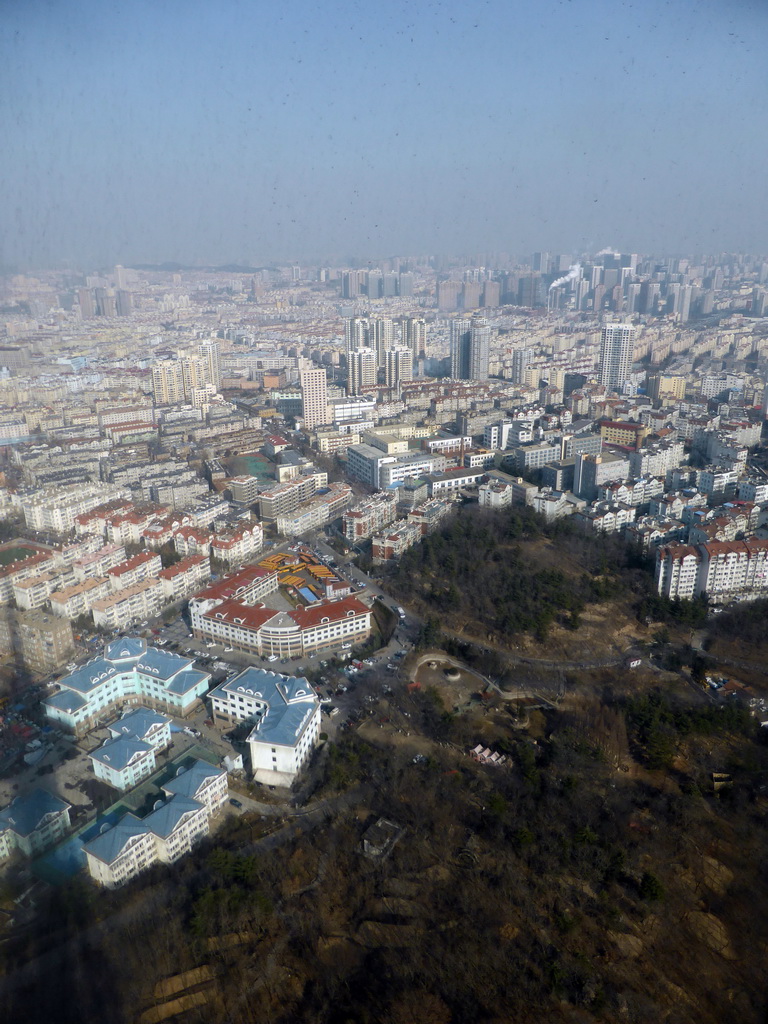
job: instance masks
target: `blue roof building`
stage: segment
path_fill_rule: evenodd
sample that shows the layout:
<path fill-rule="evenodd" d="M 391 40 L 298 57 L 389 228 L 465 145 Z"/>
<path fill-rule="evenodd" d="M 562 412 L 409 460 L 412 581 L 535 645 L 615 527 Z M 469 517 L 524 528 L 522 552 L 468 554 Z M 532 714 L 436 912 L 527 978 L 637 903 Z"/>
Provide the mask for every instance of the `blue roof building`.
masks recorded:
<path fill-rule="evenodd" d="M 7 857 L 16 848 L 31 857 L 36 855 L 59 839 L 70 827 L 69 804 L 40 787 L 25 796 L 16 797 L 11 804 L 0 812 L 0 859 Z"/>
<path fill-rule="evenodd" d="M 209 820 L 227 799 L 227 773 L 201 761 L 196 761 L 163 787 L 170 797 L 141 820 L 129 812 L 113 826 L 106 826 L 102 833 L 83 846 L 89 872 L 97 882 L 111 888 L 124 884 L 157 862 L 172 863 L 191 850 L 192 846 L 209 832 Z"/>
<path fill-rule="evenodd" d="M 43 701 L 47 716 L 58 725 L 78 735 L 82 735 L 104 719 L 117 705 L 134 704 L 147 704 L 157 710 L 180 716 L 187 715 L 209 688 L 210 674 L 195 669 L 193 660 L 147 646 L 144 640 L 133 638 L 121 638 L 107 645 L 102 654 L 58 681 L 58 691 Z"/>

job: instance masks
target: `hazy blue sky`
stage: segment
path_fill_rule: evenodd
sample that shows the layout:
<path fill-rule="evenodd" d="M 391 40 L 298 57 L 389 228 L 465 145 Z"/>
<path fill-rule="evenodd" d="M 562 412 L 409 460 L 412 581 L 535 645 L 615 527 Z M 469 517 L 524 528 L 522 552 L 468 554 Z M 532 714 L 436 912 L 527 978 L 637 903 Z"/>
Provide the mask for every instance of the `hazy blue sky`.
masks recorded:
<path fill-rule="evenodd" d="M 0 264 L 24 266 L 68 264 L 84 268 L 121 262 L 249 262 L 406 253 L 601 249 L 605 246 L 644 252 L 767 251 L 768 197 L 768 1 L 758 0 L 488 0 L 484 2 L 263 2 L 259 0 L 4 0 L 0 41 Z"/>

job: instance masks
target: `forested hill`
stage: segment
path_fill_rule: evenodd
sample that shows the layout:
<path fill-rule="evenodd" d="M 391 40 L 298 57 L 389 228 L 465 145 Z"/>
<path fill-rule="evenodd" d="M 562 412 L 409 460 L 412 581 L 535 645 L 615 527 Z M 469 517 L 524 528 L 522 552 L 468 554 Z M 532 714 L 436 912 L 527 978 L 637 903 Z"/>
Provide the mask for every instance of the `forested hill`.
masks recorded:
<path fill-rule="evenodd" d="M 444 524 L 403 555 L 391 579 L 391 590 L 402 602 L 414 605 L 427 614 L 439 614 L 447 627 L 499 642 L 517 633 L 530 632 L 543 640 L 554 621 L 576 631 L 580 624 L 580 613 L 591 603 L 638 594 L 638 600 L 647 594 L 651 576 L 646 562 L 618 539 L 587 536 L 566 519 L 547 525 L 533 510 L 518 507 L 491 512 L 474 507 L 460 509 Z"/>

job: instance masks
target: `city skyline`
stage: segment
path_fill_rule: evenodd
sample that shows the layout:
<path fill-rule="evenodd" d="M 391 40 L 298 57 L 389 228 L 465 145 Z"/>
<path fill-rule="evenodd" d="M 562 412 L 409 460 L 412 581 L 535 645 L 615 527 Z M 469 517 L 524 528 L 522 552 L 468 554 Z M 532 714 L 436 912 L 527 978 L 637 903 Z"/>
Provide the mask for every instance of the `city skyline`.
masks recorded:
<path fill-rule="evenodd" d="M 768 25 L 764 6 L 746 1 L 725 9 L 708 0 L 693 9 L 678 0 L 635 7 L 600 2 L 584 6 L 490 2 L 471 10 L 456 3 L 351 11 L 346 5 L 293 5 L 290 15 L 230 0 L 214 11 L 199 3 L 135 4 L 128 12 L 81 0 L 73 5 L 30 3 L 6 13 L 6 33 L 0 47 L 8 82 L 0 100 L 0 118 L 8 143 L 1 158 L 4 233 L 0 262 L 3 270 L 58 266 L 84 267 L 174 261 L 189 265 L 333 260 L 376 253 L 506 251 L 596 252 L 608 245 L 629 252 L 763 251 L 767 199 L 749 174 L 765 159 L 766 72 L 756 44 Z"/>

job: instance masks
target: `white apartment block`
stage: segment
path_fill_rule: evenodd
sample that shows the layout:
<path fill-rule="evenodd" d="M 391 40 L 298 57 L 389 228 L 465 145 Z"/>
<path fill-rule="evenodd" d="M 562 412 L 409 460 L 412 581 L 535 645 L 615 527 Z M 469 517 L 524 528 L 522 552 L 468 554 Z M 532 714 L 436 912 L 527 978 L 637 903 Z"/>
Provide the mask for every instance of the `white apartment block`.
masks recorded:
<path fill-rule="evenodd" d="M 110 595 L 93 602 L 91 608 L 95 625 L 107 629 L 120 630 L 144 619 L 151 618 L 161 610 L 165 603 L 165 591 L 162 581 L 156 578 L 141 581 L 127 587 L 111 592 Z"/>
<path fill-rule="evenodd" d="M 698 545 L 671 544 L 658 548 L 656 559 L 656 584 L 659 593 L 668 598 L 692 599 L 706 593 L 712 603 L 718 603 L 764 596 L 768 593 L 768 541 L 750 539 L 744 541 L 722 542 L 717 541 Z"/>
<path fill-rule="evenodd" d="M 41 573 L 24 580 L 13 582 L 13 597 L 17 606 L 22 609 L 28 610 L 42 607 L 57 589 L 75 584 L 75 575 L 71 570 L 64 573 L 54 572 Z"/>
<path fill-rule="evenodd" d="M 318 741 L 320 729 L 320 706 L 314 691 L 306 679 L 282 675 L 250 667 L 214 689 L 209 693 L 214 721 L 223 725 L 252 720 L 254 727 L 248 738 L 252 767 L 256 781 L 274 785 L 292 785 Z"/>
<path fill-rule="evenodd" d="M 665 477 L 668 472 L 682 464 L 685 456 L 683 441 L 660 442 L 661 443 L 630 452 L 628 456 L 630 475 L 635 478 L 647 476 L 658 477 Z"/>
<path fill-rule="evenodd" d="M 279 516 L 276 521 L 276 529 L 279 534 L 285 536 L 296 536 L 311 531 L 336 518 L 346 509 L 353 494 L 351 487 L 342 483 L 334 483 L 330 485 L 327 493 L 317 495 L 309 501 L 301 505 L 291 513 Z"/>
<path fill-rule="evenodd" d="M 63 837 L 70 827 L 69 804 L 41 788 L 36 788 L 27 795 L 15 797 L 10 805 L 0 811 L 0 861 L 11 855 L 17 848 L 28 857 L 34 857 Z"/>
<path fill-rule="evenodd" d="M 622 503 L 602 502 L 596 502 L 585 509 L 574 512 L 573 518 L 576 523 L 589 532 L 597 534 L 607 534 L 622 533 L 628 525 L 635 521 L 637 511 L 636 507 Z"/>
<path fill-rule="evenodd" d="M 125 548 L 121 545 L 108 544 L 72 563 L 72 567 L 77 581 L 82 581 L 90 578 L 107 576 L 110 570 L 124 562 L 126 555 Z"/>
<path fill-rule="evenodd" d="M 211 808 L 219 809 L 227 799 L 226 772 L 199 761 L 163 787 L 168 800 L 141 820 L 129 812 L 113 826 L 83 846 L 89 873 L 96 882 L 108 888 L 116 888 L 126 883 L 156 863 L 175 863 L 209 832 Z M 210 795 L 210 774 L 216 777 L 216 795 Z M 194 797 L 186 794 L 197 787 L 198 793 Z"/>
<path fill-rule="evenodd" d="M 114 788 L 123 791 L 134 787 L 147 778 L 154 772 L 156 765 L 156 756 L 154 747 L 150 744 L 134 737 L 119 737 L 109 739 L 89 755 L 95 776 Z"/>
<path fill-rule="evenodd" d="M 162 560 L 159 554 L 149 551 L 143 551 L 109 569 L 106 574 L 110 580 L 113 590 L 117 591 L 144 581 L 156 577 L 162 568 Z"/>
<path fill-rule="evenodd" d="M 108 597 L 112 592 L 110 580 L 106 577 L 93 577 L 76 584 L 54 592 L 50 596 L 50 604 L 52 613 L 58 616 L 73 619 L 90 613 L 94 603 Z"/>
<path fill-rule="evenodd" d="M 343 532 L 345 537 L 351 544 L 366 539 L 387 526 L 397 518 L 398 495 L 396 491 L 386 491 L 365 499 L 345 512 L 343 518 Z"/>
<path fill-rule="evenodd" d="M 171 602 L 190 595 L 209 580 L 211 575 L 210 566 L 210 561 L 205 555 L 192 555 L 184 558 L 176 564 L 158 572 L 157 577 L 162 584 L 166 601 Z"/>
<path fill-rule="evenodd" d="M 263 543 L 263 526 L 259 523 L 247 523 L 240 527 L 214 535 L 210 543 L 210 550 L 212 557 L 224 562 L 231 564 L 242 562 L 256 554 L 261 550 Z"/>
<path fill-rule="evenodd" d="M 58 568 L 56 556 L 47 552 L 41 552 L 25 559 L 10 563 L 0 568 L 0 603 L 7 603 L 13 596 L 14 585 L 20 581 L 33 578 L 41 573 L 56 572 Z"/>
<path fill-rule="evenodd" d="M 328 430 L 330 431 L 317 431 L 314 436 L 312 441 L 313 445 L 320 453 L 327 454 L 334 454 L 360 442 L 360 434 L 356 431 L 345 432 Z"/>
<path fill-rule="evenodd" d="M 150 512 L 140 512 L 132 510 L 110 516 L 105 522 L 105 531 L 107 540 L 114 544 L 137 544 L 141 542 L 142 531 L 162 514 L 163 510 L 158 509 Z"/>
<path fill-rule="evenodd" d="M 279 516 L 292 512 L 304 502 L 309 500 L 315 495 L 316 491 L 327 485 L 327 473 L 320 471 L 314 471 L 300 476 L 285 483 L 266 488 L 262 487 L 258 497 L 259 507 L 259 513 L 262 519 L 276 520 Z"/>
<path fill-rule="evenodd" d="M 722 467 L 710 467 L 697 472 L 697 486 L 700 492 L 707 495 L 718 494 L 728 495 L 735 493 L 740 473 L 738 469 Z"/>
<path fill-rule="evenodd" d="M 87 512 L 111 499 L 122 498 L 129 498 L 130 494 L 124 489 L 113 485 L 101 483 L 93 483 L 64 488 L 47 488 L 21 498 L 20 503 L 27 527 L 42 532 L 67 533 L 74 529 L 75 517 Z"/>

